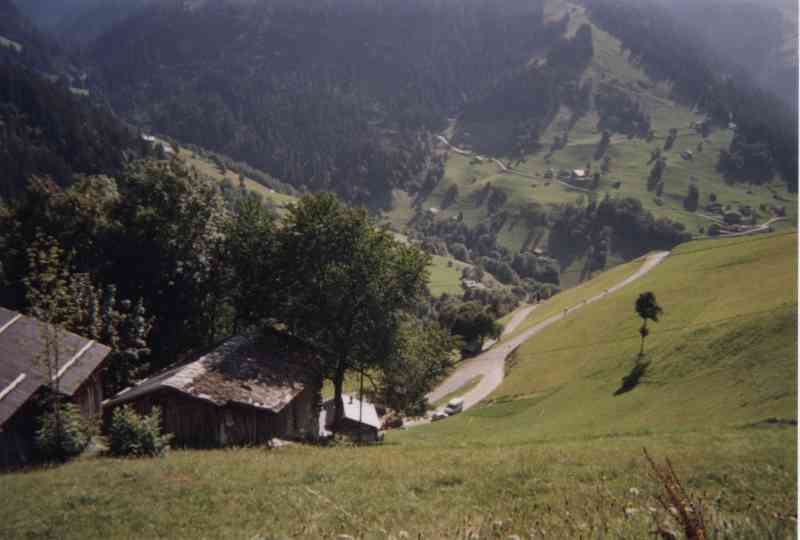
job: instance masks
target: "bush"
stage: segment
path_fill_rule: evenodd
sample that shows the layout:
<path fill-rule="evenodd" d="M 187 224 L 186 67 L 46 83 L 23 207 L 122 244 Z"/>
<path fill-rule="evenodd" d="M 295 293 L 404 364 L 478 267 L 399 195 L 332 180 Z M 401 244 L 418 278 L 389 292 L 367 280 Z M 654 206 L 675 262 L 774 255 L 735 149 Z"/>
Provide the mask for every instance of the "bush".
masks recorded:
<path fill-rule="evenodd" d="M 161 412 L 158 407 L 154 407 L 149 415 L 139 415 L 130 404 L 114 409 L 109 433 L 109 447 L 112 454 L 118 456 L 158 456 L 163 454 L 167 449 L 173 435 L 169 434 L 164 435 L 161 431 Z"/>
<path fill-rule="evenodd" d="M 48 460 L 65 461 L 81 454 L 96 433 L 96 423 L 86 419 L 81 415 L 79 407 L 71 403 L 58 404 L 58 414 L 53 410 L 49 410 L 40 417 L 40 424 L 36 434 L 36 445 L 44 459 Z"/>
<path fill-rule="evenodd" d="M 737 225 L 742 223 L 742 215 L 738 212 L 732 211 L 724 214 L 724 220 L 726 224 L 733 225 Z"/>

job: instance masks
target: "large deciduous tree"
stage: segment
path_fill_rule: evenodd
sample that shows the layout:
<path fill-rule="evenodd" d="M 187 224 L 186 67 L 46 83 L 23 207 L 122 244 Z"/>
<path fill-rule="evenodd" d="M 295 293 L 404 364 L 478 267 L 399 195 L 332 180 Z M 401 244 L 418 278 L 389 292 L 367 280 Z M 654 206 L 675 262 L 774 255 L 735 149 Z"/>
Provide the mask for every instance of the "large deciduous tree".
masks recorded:
<path fill-rule="evenodd" d="M 223 326 L 227 293 L 223 287 L 226 276 L 219 254 L 229 213 L 215 181 L 192 173 L 178 163 L 135 162 L 118 178 L 100 176 L 79 178 L 65 190 L 47 178 L 33 178 L 25 197 L 15 201 L 12 207 L 0 211 L 0 259 L 5 277 L 0 292 L 0 300 L 7 307 L 23 310 L 29 305 L 21 282 L 29 272 L 26 250 L 40 232 L 55 239 L 70 254 L 74 272 L 90 274 L 95 282 L 116 284 L 121 298 L 142 298 L 144 307 L 154 316 L 151 346 L 155 367 L 173 362 L 183 352 L 209 345 L 228 331 Z M 120 304 L 120 311 L 134 308 Z"/>
<path fill-rule="evenodd" d="M 104 275 L 110 275 L 127 296 L 143 296 L 156 319 L 153 329 L 154 354 L 161 363 L 173 361 L 178 354 L 187 350 L 211 344 L 221 336 L 217 330 L 221 313 L 220 281 L 225 278 L 217 262 L 225 224 L 230 217 L 217 185 L 210 179 L 194 175 L 178 164 L 142 163 L 129 168 L 119 182 L 122 198 L 114 214 L 121 225 L 109 239 L 104 251 L 114 264 Z"/>
<path fill-rule="evenodd" d="M 277 291 L 276 274 L 268 269 L 273 268 L 275 260 L 275 246 L 274 221 L 272 212 L 255 195 L 244 195 L 236 201 L 232 219 L 228 221 L 224 229 L 225 237 L 223 249 L 221 272 L 227 272 L 227 279 L 223 280 L 229 300 L 234 311 L 233 329 L 236 333 L 245 327 L 255 324 L 263 317 L 265 305 L 272 305 L 271 299 Z"/>
<path fill-rule="evenodd" d="M 378 382 L 378 396 L 387 406 L 404 414 L 419 416 L 424 414 L 427 407 L 426 395 L 432 390 L 437 381 L 444 377 L 454 362 L 455 339 L 436 322 L 407 317 L 396 336 L 395 347 L 380 372 Z"/>
<path fill-rule="evenodd" d="M 292 205 L 276 235 L 277 244 L 276 263 L 272 268 L 282 294 L 273 296 L 274 304 L 270 310 L 285 324 L 291 333 L 320 351 L 319 374 L 333 382 L 335 404 L 334 425 L 343 417 L 342 388 L 346 372 L 381 366 L 393 352 L 403 313 L 412 309 L 427 282 L 430 257 L 414 247 L 401 244 L 390 232 L 377 228 L 364 209 L 345 207 L 333 194 L 322 193 L 304 196 L 297 205 Z"/>

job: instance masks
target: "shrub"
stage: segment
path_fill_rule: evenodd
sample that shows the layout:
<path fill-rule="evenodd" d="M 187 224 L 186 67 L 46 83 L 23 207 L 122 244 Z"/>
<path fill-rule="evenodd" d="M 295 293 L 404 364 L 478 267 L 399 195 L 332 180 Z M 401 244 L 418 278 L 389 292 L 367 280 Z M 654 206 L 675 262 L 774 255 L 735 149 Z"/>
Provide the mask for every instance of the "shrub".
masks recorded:
<path fill-rule="evenodd" d="M 81 414 L 79 407 L 71 403 L 57 404 L 58 410 L 49 410 L 40 417 L 40 424 L 36 434 L 36 444 L 43 458 L 47 460 L 65 461 L 81 454 L 88 445 L 96 432 L 96 422 L 85 419 Z"/>
<path fill-rule="evenodd" d="M 161 433 L 161 412 L 158 407 L 154 407 L 149 415 L 139 415 L 130 404 L 114 409 L 109 433 L 109 448 L 112 454 L 118 456 L 158 456 L 163 454 L 174 435 Z"/>
<path fill-rule="evenodd" d="M 738 212 L 732 211 L 724 214 L 724 220 L 726 224 L 733 225 L 740 224 L 742 221 L 742 215 Z"/>

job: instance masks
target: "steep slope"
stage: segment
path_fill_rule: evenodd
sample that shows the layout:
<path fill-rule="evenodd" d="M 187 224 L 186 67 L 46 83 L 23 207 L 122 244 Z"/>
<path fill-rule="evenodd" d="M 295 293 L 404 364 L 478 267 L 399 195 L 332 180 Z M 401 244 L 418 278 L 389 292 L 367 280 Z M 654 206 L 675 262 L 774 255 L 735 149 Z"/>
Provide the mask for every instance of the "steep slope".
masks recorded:
<path fill-rule="evenodd" d="M 396 205 L 388 215 L 394 225 L 419 229 L 420 215 L 432 207 L 437 210 L 436 221 L 459 219 L 471 227 L 491 222 L 497 244 L 512 253 L 539 248 L 557 255 L 563 272 L 586 273 L 641 254 L 646 250 L 664 248 L 650 233 L 641 233 L 640 251 L 620 250 L 619 229 L 613 232 L 605 263 L 591 263 L 600 246 L 599 238 L 580 238 L 585 232 L 566 216 L 577 211 L 562 205 L 583 205 L 608 195 L 620 201 L 630 197 L 640 202 L 623 203 L 631 209 L 639 205 L 634 221 L 671 219 L 659 222 L 660 237 L 703 236 L 727 223 L 761 223 L 783 214 L 796 221 L 796 197 L 777 173 L 776 156 L 758 160 L 771 152 L 753 142 L 741 127 L 727 122 L 706 122 L 709 115 L 700 108 L 700 100 L 689 101 L 679 92 L 691 92 L 689 82 L 671 81 L 672 74 L 659 73 L 619 39 L 601 27 L 595 17 L 581 7 L 562 1 L 547 2 L 544 16 L 560 20 L 570 15 L 565 35 L 577 42 L 579 31 L 591 36 L 591 58 L 584 65 L 572 62 L 572 70 L 546 68 L 553 60 L 552 50 L 533 56 L 528 69 L 501 84 L 480 100 L 467 105 L 465 115 L 454 121 L 445 136 L 454 146 L 440 145 L 448 153 L 443 180 L 432 191 L 421 194 L 409 205 L 403 195 L 396 195 Z M 549 104 L 538 109 L 509 107 L 510 96 L 525 97 L 524 89 L 538 89 L 530 95 Z M 571 180 L 568 173 L 576 169 L 585 170 L 586 179 Z M 751 164 L 735 172 L 725 168 L 732 161 Z M 596 234 L 609 223 L 588 220 Z M 496 194 L 500 204 L 493 207 L 485 193 Z M 759 103 L 756 95 L 746 94 L 742 102 Z M 508 142 L 521 136 L 523 151 Z M 578 235 L 552 234 L 559 230 L 578 231 Z M 796 149 L 786 156 L 796 163 Z M 758 132 L 754 122 L 741 119 Z M 556 56 L 555 62 L 564 62 L 564 55 Z M 489 251 L 478 251 L 477 256 L 487 256 Z M 430 226 L 419 232 L 429 234 Z M 721 157 L 736 155 L 734 160 Z"/>
<path fill-rule="evenodd" d="M 67 185 L 76 174 L 112 174 L 119 171 L 127 160 L 147 154 L 148 149 L 137 133 L 106 110 L 98 108 L 60 84 L 52 82 L 24 67 L 11 64 L 0 64 L 0 187 L 0 195 L 7 197 L 20 193 L 31 175 L 48 176 L 61 185 Z"/>
<path fill-rule="evenodd" d="M 490 9 L 491 2 L 430 2 L 379 3 L 357 0 L 333 3 L 315 0 L 298 4 L 276 0 L 168 4 L 153 6 L 129 18 L 93 42 L 88 55 L 113 106 L 140 126 L 244 160 L 300 187 L 334 190 L 351 200 L 382 206 L 394 186 L 414 191 L 437 179 L 441 169 L 433 156 L 429 131 L 442 127 L 446 119 L 485 84 L 528 59 L 532 51 L 558 34 L 558 26 L 543 22 L 540 2 L 511 1 L 503 10 Z"/>
<path fill-rule="evenodd" d="M 796 111 L 797 104 L 798 32 L 798 3 L 790 0 L 779 0 L 755 3 L 744 0 L 729 1 L 707 0 L 703 2 L 684 0 L 666 2 L 662 0 L 662 5 L 695 31 L 706 47 L 728 64 L 738 67 L 750 75 L 765 89 L 770 90 Z"/>
<path fill-rule="evenodd" d="M 112 27 L 143 8 L 161 0 L 23 0 L 18 7 L 39 27 L 58 36 L 61 41 L 79 44 L 86 44 Z"/>
<path fill-rule="evenodd" d="M 453 419 L 403 436 L 402 441 L 437 445 L 482 440 L 489 429 L 502 444 L 626 434 L 646 435 L 741 429 L 773 420 L 796 421 L 797 235 L 793 232 L 727 240 L 692 242 L 681 246 L 640 281 L 548 328 L 516 351 L 503 384 L 490 398 L 491 403 Z M 645 366 L 636 387 L 620 393 L 622 379 L 633 372 L 639 348 L 638 329 L 641 323 L 632 306 L 642 291 L 653 291 L 665 311 L 658 323 L 650 325 L 651 333 L 645 344 Z M 547 315 L 535 310 L 529 317 L 530 325 Z"/>
<path fill-rule="evenodd" d="M 0 0 L 0 197 L 12 197 L 22 192 L 30 176 L 50 176 L 57 184 L 66 185 L 77 174 L 112 174 L 119 171 L 127 160 L 145 154 L 148 150 L 136 133 L 105 108 L 97 106 L 86 99 L 87 91 L 81 87 L 85 80 L 66 55 L 48 36 L 41 34 L 27 18 L 22 15 L 12 0 Z"/>
<path fill-rule="evenodd" d="M 21 14 L 13 0 L 0 0 L 0 61 L 25 64 L 38 69 L 48 69 L 52 67 L 53 56 L 56 51 L 55 46 L 39 33 L 31 22 Z"/>
<path fill-rule="evenodd" d="M 639 283 L 587 307 L 522 347 L 495 402 L 435 424 L 389 433 L 383 446 L 318 448 L 298 445 L 271 451 L 258 448 L 172 452 L 162 460 L 87 458 L 67 465 L 3 476 L 3 486 L 17 494 L 0 507 L 0 536 L 12 538 L 30 536 L 128 538 L 134 528 L 162 538 L 256 536 L 328 539 L 342 534 L 367 538 L 403 537 L 504 539 L 514 535 L 547 538 L 647 538 L 656 526 L 678 538 L 681 527 L 670 512 L 661 509 L 656 497 L 664 495 L 642 455 L 643 446 L 660 462 L 668 456 L 690 496 L 702 499 L 709 538 L 792 538 L 796 528 L 797 450 L 796 403 L 796 231 L 789 236 L 767 236 L 737 240 L 694 242 L 681 247 Z M 637 321 L 632 312 L 637 291 L 653 289 L 666 311 L 647 341 L 649 369 L 637 388 L 619 397 L 612 396 L 638 350 Z M 753 291 L 740 286 L 745 279 Z"/>
<path fill-rule="evenodd" d="M 729 223 L 731 231 L 784 215 L 795 220 L 794 172 L 796 135 L 767 96 L 749 92 L 746 82 L 728 78 L 690 26 L 662 16 L 656 3 L 592 0 L 584 6 L 565 0 L 504 3 L 502 10 L 487 0 L 400 3 L 359 1 L 290 3 L 281 0 L 160 2 L 125 0 L 111 4 L 87 0 L 67 2 L 72 8 L 52 10 L 46 0 L 28 6 L 40 20 L 48 14 L 61 21 L 80 16 L 106 30 L 87 46 L 92 89 L 135 125 L 242 160 L 300 189 L 334 191 L 349 200 L 384 211 L 395 228 L 419 239 L 464 244 L 457 237 L 485 238 L 467 245 L 466 263 L 479 263 L 482 256 L 511 265 L 516 254 L 539 249 L 554 255 L 567 286 L 613 264 L 705 234 Z M 608 194 L 614 199 L 614 219 L 600 219 L 585 204 Z M 454 220 L 470 228 L 444 239 L 439 224 Z M 505 284 L 522 286 L 530 276 L 521 274 Z M 572 170 L 584 170 L 583 178 L 569 179 Z"/>

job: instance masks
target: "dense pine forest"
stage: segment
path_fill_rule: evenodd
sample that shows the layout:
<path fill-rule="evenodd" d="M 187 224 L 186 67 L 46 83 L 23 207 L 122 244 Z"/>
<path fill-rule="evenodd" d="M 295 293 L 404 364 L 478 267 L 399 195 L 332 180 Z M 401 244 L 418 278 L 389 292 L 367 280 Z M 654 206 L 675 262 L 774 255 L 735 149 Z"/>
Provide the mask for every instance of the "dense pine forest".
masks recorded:
<path fill-rule="evenodd" d="M 556 39 L 564 25 L 545 23 L 540 2 L 513 2 L 500 12 L 485 2 L 394 3 L 354 2 L 262 2 L 253 4 L 209 3 L 196 8 L 155 6 L 118 25 L 91 45 L 87 56 L 97 80 L 115 108 L 140 125 L 244 160 L 300 187 L 333 190 L 354 201 L 382 204 L 393 187 L 416 191 L 440 175 L 432 153 L 430 132 L 441 130 L 452 115 L 490 83 L 524 63 L 534 51 Z"/>
<path fill-rule="evenodd" d="M 79 174 L 113 174 L 121 172 L 126 162 L 147 154 L 150 150 L 134 129 L 123 123 L 109 111 L 76 96 L 65 86 L 53 83 L 39 74 L 23 66 L 7 63 L 0 65 L 0 164 L 4 177 L 0 189 L 0 194 L 8 198 L 20 194 L 32 176 L 49 176 L 57 185 L 66 186 Z"/>

